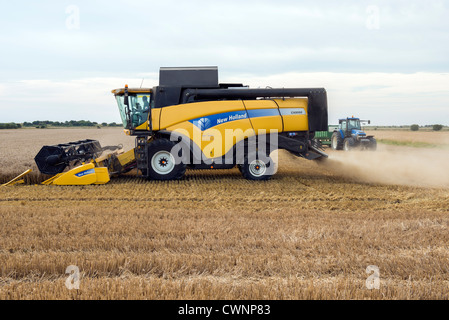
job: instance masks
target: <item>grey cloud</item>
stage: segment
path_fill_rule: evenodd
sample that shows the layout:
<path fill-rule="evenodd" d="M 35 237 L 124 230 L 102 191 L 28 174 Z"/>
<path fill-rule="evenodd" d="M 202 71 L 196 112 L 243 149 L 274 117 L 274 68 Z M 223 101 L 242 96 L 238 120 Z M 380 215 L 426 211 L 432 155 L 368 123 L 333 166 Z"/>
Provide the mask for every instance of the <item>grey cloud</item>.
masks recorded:
<path fill-rule="evenodd" d="M 65 28 L 66 14 L 64 10 L 68 3 L 56 4 L 47 2 L 35 7 L 35 14 L 17 14 L 18 8 L 16 4 L 7 4 L 13 13 L 1 22 L 1 26 L 12 28 L 11 32 L 1 35 L 0 39 L 8 50 L 3 50 L 0 68 L 13 77 L 16 71 L 34 76 L 39 73 L 60 71 L 68 76 L 83 71 L 111 77 L 125 68 L 130 72 L 154 72 L 162 65 L 218 65 L 232 72 L 273 73 L 293 71 L 367 72 L 372 71 L 397 72 L 435 71 L 449 71 L 449 38 L 448 7 L 444 1 L 319 1 L 228 1 L 224 2 L 206 1 L 159 1 L 155 2 L 137 1 L 95 2 L 73 1 L 80 9 L 81 30 L 70 31 Z M 366 28 L 368 6 L 375 4 L 379 9 L 380 30 L 370 30 Z"/>

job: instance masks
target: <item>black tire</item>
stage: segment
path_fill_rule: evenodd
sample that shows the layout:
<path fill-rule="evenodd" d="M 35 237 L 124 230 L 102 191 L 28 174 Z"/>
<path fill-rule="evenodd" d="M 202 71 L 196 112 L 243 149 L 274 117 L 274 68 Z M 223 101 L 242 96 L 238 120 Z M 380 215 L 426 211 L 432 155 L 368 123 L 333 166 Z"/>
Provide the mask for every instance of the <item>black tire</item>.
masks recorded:
<path fill-rule="evenodd" d="M 275 172 L 275 165 L 271 157 L 268 155 L 262 158 L 253 154 L 245 155 L 244 164 L 240 165 L 242 176 L 248 180 L 266 180 L 270 179 Z"/>
<path fill-rule="evenodd" d="M 148 146 L 148 175 L 150 179 L 159 180 L 176 180 L 180 179 L 184 176 L 186 169 L 186 165 L 185 161 L 179 161 L 180 157 L 180 154 L 176 155 L 172 153 L 175 142 L 165 139 L 158 139 L 151 142 Z M 174 160 L 178 158 L 178 161 Z"/>
<path fill-rule="evenodd" d="M 343 144 L 344 140 L 343 139 L 338 131 L 336 131 L 332 134 L 331 141 L 331 148 L 334 150 L 342 150 L 343 148 Z"/>
<path fill-rule="evenodd" d="M 377 142 L 375 138 L 369 138 L 370 142 L 367 148 L 368 150 L 372 151 L 376 151 L 377 149 Z"/>
<path fill-rule="evenodd" d="M 354 138 L 350 137 L 346 138 L 345 138 L 343 143 L 344 147 L 344 150 L 347 151 L 351 151 L 355 146 L 355 142 Z"/>

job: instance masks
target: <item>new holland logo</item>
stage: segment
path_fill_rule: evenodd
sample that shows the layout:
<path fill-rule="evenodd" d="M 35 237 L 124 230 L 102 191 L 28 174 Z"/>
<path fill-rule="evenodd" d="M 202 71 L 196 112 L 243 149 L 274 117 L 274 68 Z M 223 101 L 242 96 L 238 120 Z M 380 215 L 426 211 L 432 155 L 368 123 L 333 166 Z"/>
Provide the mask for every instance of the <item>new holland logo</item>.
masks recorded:
<path fill-rule="evenodd" d="M 95 173 L 95 170 L 94 169 L 90 169 L 88 170 L 87 170 L 80 172 L 74 175 L 78 176 L 76 177 L 81 177 L 86 175 Z"/>
<path fill-rule="evenodd" d="M 202 118 L 198 120 L 197 125 L 200 129 L 201 130 L 203 131 L 211 127 L 211 120 L 207 118 Z"/>
<path fill-rule="evenodd" d="M 191 120 L 189 120 L 192 124 L 196 126 L 202 131 L 204 131 L 212 127 L 225 123 L 232 121 L 246 119 L 248 118 L 246 111 L 236 111 L 218 114 L 211 115 L 207 117 L 203 117 Z"/>

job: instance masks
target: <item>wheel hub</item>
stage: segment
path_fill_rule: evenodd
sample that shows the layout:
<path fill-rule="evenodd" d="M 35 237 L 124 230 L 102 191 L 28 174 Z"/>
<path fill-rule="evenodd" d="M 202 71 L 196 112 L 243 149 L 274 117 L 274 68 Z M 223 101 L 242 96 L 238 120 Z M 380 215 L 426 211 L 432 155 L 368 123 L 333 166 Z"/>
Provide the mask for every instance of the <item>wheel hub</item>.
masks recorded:
<path fill-rule="evenodd" d="M 168 159 L 162 158 L 159 162 L 160 166 L 164 167 L 167 166 L 168 161 L 166 160 Z"/>
<path fill-rule="evenodd" d="M 262 176 L 266 173 L 267 169 L 267 167 L 265 163 L 264 163 L 260 160 L 255 160 L 250 163 L 249 168 L 250 173 L 254 176 L 258 176 L 256 177 Z"/>
<path fill-rule="evenodd" d="M 159 174 L 164 175 L 168 174 L 173 171 L 173 170 L 175 166 L 175 160 L 173 156 L 170 152 L 166 151 L 160 151 L 153 155 L 153 156 L 151 160 L 151 166 L 154 171 Z"/>

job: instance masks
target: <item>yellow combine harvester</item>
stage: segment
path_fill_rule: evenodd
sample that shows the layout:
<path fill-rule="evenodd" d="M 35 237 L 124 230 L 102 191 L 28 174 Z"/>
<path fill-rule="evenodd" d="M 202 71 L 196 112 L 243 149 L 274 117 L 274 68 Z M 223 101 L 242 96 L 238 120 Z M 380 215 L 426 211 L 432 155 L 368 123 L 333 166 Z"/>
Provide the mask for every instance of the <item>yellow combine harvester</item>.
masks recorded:
<path fill-rule="evenodd" d="M 136 136 L 136 147 L 128 152 L 112 147 L 102 148 L 96 140 L 85 140 L 53 146 L 44 146 L 35 158 L 40 171 L 55 176 L 43 183 L 64 185 L 101 184 L 109 181 L 109 176 L 119 174 L 136 168 L 139 175 L 149 179 L 168 180 L 182 178 L 187 168 L 196 169 L 230 169 L 237 166 L 245 178 L 252 180 L 267 180 L 275 173 L 275 164 L 270 155 L 275 149 L 285 149 L 297 156 L 312 160 L 316 160 L 328 157 L 314 138 L 314 132 L 328 129 L 327 96 L 324 88 L 253 89 L 241 84 L 224 84 L 218 82 L 218 71 L 216 67 L 191 67 L 186 68 L 160 68 L 160 85 L 153 88 L 122 88 L 113 90 L 126 134 Z M 65 172 L 66 167 L 72 167 L 80 162 L 84 164 Z M 101 156 L 105 150 L 114 151 L 105 156 Z"/>

